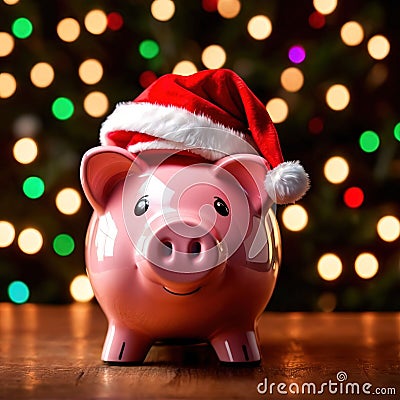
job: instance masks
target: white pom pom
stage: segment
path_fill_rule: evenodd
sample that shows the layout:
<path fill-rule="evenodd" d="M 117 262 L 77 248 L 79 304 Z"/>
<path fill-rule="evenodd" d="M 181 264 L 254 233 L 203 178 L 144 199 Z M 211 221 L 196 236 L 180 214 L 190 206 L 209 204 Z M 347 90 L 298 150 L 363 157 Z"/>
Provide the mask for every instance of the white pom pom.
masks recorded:
<path fill-rule="evenodd" d="M 290 161 L 288 162 L 284 162 L 268 172 L 264 182 L 265 188 L 270 198 L 277 204 L 282 204 L 293 203 L 301 198 L 306 193 L 310 186 L 310 183 L 308 175 L 298 161 Z"/>

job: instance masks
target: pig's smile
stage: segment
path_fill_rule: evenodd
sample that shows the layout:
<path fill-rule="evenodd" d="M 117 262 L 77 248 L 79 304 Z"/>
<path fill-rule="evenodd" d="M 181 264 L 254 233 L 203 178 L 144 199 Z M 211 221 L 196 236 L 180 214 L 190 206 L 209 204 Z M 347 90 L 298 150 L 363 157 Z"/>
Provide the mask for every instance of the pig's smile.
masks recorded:
<path fill-rule="evenodd" d="M 164 286 L 163 285 L 163 289 L 170 294 L 177 296 L 187 296 L 198 292 L 201 288 L 202 287 L 199 287 L 192 291 L 184 293 L 180 293 L 172 291 L 168 289 Z"/>

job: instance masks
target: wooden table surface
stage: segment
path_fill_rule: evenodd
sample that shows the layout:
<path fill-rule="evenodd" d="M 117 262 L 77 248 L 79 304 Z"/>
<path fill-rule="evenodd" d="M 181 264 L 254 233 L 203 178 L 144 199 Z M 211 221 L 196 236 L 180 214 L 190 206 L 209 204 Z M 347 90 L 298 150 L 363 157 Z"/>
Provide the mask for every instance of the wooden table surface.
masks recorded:
<path fill-rule="evenodd" d="M 234 367 L 220 364 L 211 347 L 205 344 L 154 345 L 142 366 L 111 366 L 101 363 L 100 354 L 106 330 L 106 320 L 99 308 L 92 304 L 75 304 L 67 306 L 48 306 L 29 304 L 18 306 L 6 303 L 0 303 L 0 399 L 8 399 L 192 399 L 332 399 L 369 398 L 400 399 L 400 313 L 264 313 L 259 324 L 263 359 L 261 365 L 253 367 Z M 366 383 L 365 391 L 392 393 L 395 389 L 396 395 L 367 395 L 361 391 Z M 313 395 L 313 386 L 324 393 Z M 360 394 L 350 394 L 355 388 L 359 386 Z"/>

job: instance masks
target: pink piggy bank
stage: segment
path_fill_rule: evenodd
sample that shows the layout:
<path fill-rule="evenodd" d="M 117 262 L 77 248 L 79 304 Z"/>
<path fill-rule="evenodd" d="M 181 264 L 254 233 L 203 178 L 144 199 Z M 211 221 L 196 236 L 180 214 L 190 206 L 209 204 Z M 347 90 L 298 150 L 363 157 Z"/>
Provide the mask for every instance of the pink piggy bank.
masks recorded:
<path fill-rule="evenodd" d="M 97 299 L 107 317 L 109 325 L 102 353 L 102 360 L 115 363 L 142 363 L 152 344 L 158 340 L 173 338 L 190 338 L 210 341 L 220 361 L 231 363 L 258 362 L 260 358 L 257 331 L 257 321 L 270 299 L 277 277 L 281 254 L 281 245 L 278 225 L 272 208 L 273 202 L 263 187 L 263 182 L 269 169 L 263 157 L 252 154 L 237 154 L 224 157 L 214 162 L 185 151 L 151 149 L 135 154 L 116 146 L 103 146 L 89 150 L 83 157 L 81 175 L 83 189 L 94 211 L 88 230 L 86 245 L 86 257 L 87 271 Z"/>

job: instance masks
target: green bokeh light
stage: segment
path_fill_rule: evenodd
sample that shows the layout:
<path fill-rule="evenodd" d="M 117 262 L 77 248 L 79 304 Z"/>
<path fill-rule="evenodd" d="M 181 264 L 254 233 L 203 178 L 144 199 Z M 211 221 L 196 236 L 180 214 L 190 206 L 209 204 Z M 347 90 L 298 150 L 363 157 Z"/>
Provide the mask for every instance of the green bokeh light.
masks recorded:
<path fill-rule="evenodd" d="M 75 243 L 73 239 L 70 235 L 66 234 L 58 234 L 60 235 L 56 236 L 53 242 L 53 248 L 56 253 L 61 256 L 67 256 L 71 254 L 74 251 L 75 247 Z"/>
<path fill-rule="evenodd" d="M 142 41 L 139 46 L 139 52 L 142 57 L 146 59 L 151 59 L 156 57 L 159 53 L 160 49 L 158 43 L 153 40 L 148 39 L 143 41 Z"/>
<path fill-rule="evenodd" d="M 26 179 L 23 184 L 23 191 L 25 195 L 29 198 L 33 199 L 37 199 L 43 195 L 45 189 L 45 185 L 42 179 L 38 177 L 34 176 L 33 176 Z"/>
<path fill-rule="evenodd" d="M 28 287 L 24 282 L 20 281 L 14 281 L 9 285 L 8 290 L 8 295 L 12 302 L 19 304 L 25 303 L 29 298 L 30 292 Z"/>
<path fill-rule="evenodd" d="M 29 37 L 32 33 L 33 29 L 33 26 L 29 19 L 22 17 L 15 20 L 12 25 L 12 32 L 17 38 L 21 39 L 25 39 Z"/>
<path fill-rule="evenodd" d="M 399 142 L 400 140 L 400 122 L 396 124 L 394 128 L 394 136 Z"/>
<path fill-rule="evenodd" d="M 380 144 L 380 139 L 378 135 L 378 134 L 373 131 L 368 130 L 368 131 L 363 132 L 361 136 L 360 137 L 359 142 L 361 149 L 365 152 L 369 153 L 373 152 L 377 150 Z"/>
<path fill-rule="evenodd" d="M 52 112 L 55 117 L 60 120 L 66 120 L 70 118 L 73 114 L 74 112 L 74 105 L 70 99 L 63 97 L 59 97 L 53 102 L 52 107 Z"/>

